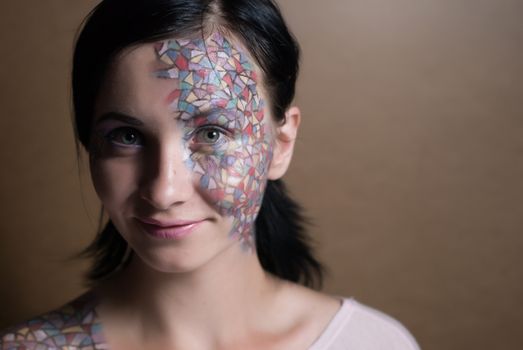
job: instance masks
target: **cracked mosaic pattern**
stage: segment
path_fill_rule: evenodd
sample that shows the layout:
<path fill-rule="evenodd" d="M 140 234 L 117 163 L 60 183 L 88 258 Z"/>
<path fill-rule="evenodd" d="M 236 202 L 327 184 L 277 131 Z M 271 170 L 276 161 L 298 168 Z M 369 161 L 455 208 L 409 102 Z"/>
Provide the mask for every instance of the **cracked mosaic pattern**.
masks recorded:
<path fill-rule="evenodd" d="M 59 309 L 32 319 L 14 327 L 12 327 L 0 333 L 0 350 L 85 350 L 108 349 L 105 341 L 102 335 L 102 328 L 95 311 L 96 303 L 91 295 L 86 294 Z"/>
<path fill-rule="evenodd" d="M 179 122 L 184 131 L 183 143 L 186 166 L 198 176 L 199 186 L 210 202 L 214 204 L 222 215 L 233 217 L 232 237 L 240 239 L 244 246 L 250 249 L 254 248 L 254 223 L 260 208 L 267 179 L 267 172 L 272 156 L 272 148 L 270 126 L 265 118 L 264 102 L 259 93 L 256 72 L 246 55 L 232 45 L 230 41 L 218 33 L 214 33 L 206 39 L 172 39 L 157 43 L 155 47 L 158 57 L 167 67 L 156 73 L 159 78 L 172 79 L 174 87 L 167 100 L 174 113 L 179 116 Z"/>

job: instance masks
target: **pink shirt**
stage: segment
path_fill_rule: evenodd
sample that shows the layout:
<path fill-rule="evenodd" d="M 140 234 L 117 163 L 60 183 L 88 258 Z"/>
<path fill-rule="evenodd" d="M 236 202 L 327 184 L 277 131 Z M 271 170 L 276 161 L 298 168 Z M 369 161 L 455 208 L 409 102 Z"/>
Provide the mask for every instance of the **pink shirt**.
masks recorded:
<path fill-rule="evenodd" d="M 340 309 L 333 318 L 325 330 L 308 350 L 419 350 L 419 347 L 414 338 L 402 324 L 389 316 L 379 311 L 359 303 L 351 298 L 349 299 L 344 299 Z"/>

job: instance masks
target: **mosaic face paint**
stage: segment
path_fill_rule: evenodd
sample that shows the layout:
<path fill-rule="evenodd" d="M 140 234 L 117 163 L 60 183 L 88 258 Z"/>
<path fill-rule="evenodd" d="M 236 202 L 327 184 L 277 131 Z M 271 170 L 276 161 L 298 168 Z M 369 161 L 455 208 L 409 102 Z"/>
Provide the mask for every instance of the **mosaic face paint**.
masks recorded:
<path fill-rule="evenodd" d="M 199 187 L 221 214 L 233 218 L 233 226 L 231 236 L 240 240 L 244 246 L 252 249 L 254 245 L 254 222 L 260 208 L 266 183 L 266 175 L 272 156 L 272 148 L 270 126 L 265 118 L 264 102 L 259 92 L 255 70 L 245 54 L 237 49 L 219 33 L 215 33 L 206 39 L 185 40 L 173 39 L 158 43 L 155 48 L 159 59 L 167 67 L 156 73 L 159 78 L 173 79 L 175 88 L 166 100 L 175 114 L 179 116 L 179 124 L 183 130 L 183 146 L 186 166 L 198 177 Z"/>
<path fill-rule="evenodd" d="M 87 294 L 57 310 L 40 316 L 19 325 L 6 330 L 4 334 L 0 334 L 0 344 L 4 350 L 19 349 L 33 349 L 37 350 L 56 349 L 68 349 L 85 350 L 108 349 L 106 341 L 102 333 L 102 329 L 101 324 L 95 310 L 96 302 L 91 295 Z"/>

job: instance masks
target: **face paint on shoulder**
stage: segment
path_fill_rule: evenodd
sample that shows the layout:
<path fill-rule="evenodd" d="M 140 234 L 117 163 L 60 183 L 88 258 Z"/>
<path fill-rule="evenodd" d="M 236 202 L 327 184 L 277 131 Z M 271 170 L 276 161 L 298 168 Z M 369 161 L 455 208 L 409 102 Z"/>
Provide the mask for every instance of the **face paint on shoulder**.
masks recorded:
<path fill-rule="evenodd" d="M 183 129 L 183 146 L 186 166 L 192 171 L 205 198 L 224 216 L 233 217 L 233 226 L 229 236 L 240 240 L 247 249 L 254 249 L 254 224 L 261 205 L 267 181 L 267 172 L 272 156 L 272 142 L 271 127 L 265 115 L 265 102 L 260 94 L 261 90 L 253 64 L 249 61 L 248 56 L 233 45 L 227 38 L 217 32 L 204 39 L 171 39 L 156 43 L 155 48 L 159 60 L 165 65 L 165 69 L 155 72 L 158 78 L 173 80 L 173 89 L 166 99 L 174 114 L 178 116 L 180 125 Z"/>

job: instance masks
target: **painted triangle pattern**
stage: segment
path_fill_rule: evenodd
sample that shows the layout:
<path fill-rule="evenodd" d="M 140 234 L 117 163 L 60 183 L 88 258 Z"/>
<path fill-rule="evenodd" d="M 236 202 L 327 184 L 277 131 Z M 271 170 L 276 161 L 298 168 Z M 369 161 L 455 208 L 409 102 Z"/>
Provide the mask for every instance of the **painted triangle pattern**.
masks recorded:
<path fill-rule="evenodd" d="M 254 223 L 261 204 L 265 187 L 268 167 L 272 158 L 272 141 L 269 124 L 265 115 L 265 102 L 261 95 L 256 70 L 246 54 L 233 45 L 229 40 L 219 33 L 214 33 L 205 39 L 171 39 L 156 44 L 155 48 L 158 58 L 166 67 L 156 72 L 159 78 L 172 79 L 174 88 L 167 99 L 175 115 L 178 115 L 184 129 L 184 146 L 187 166 L 199 177 L 199 185 L 202 190 L 223 215 L 234 217 L 233 227 L 229 235 L 242 241 L 247 248 L 254 249 Z"/>
<path fill-rule="evenodd" d="M 0 334 L 1 350 L 95 350 L 108 349 L 106 342 L 103 336 L 101 325 L 95 311 L 96 303 L 92 295 L 86 294 L 68 304 L 54 311 L 44 314 L 15 326 L 8 329 Z"/>

